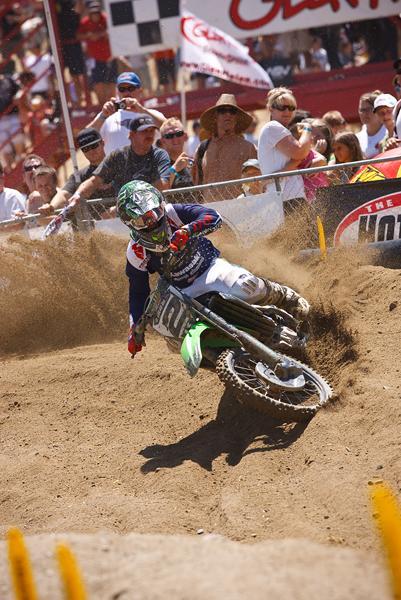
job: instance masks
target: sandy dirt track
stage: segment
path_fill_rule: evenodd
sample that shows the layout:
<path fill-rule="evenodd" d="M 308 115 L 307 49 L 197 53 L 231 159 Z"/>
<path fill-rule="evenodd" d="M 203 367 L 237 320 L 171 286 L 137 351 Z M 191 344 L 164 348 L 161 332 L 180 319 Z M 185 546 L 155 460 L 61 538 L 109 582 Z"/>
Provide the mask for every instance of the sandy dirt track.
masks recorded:
<path fill-rule="evenodd" d="M 29 538 L 45 573 L 51 541 L 46 542 L 48 533 L 74 533 L 72 542 L 88 573 L 93 598 L 117 598 L 116 564 L 121 570 L 122 598 L 159 598 L 157 586 L 134 593 L 135 575 L 129 574 L 130 550 L 143 543 L 150 572 L 151 553 L 163 547 L 166 560 L 188 565 L 181 573 L 192 594 L 171 594 L 164 597 L 218 598 L 203 588 L 193 566 L 197 560 L 203 565 L 206 579 L 229 587 L 222 589 L 229 598 L 247 597 L 231 593 L 235 573 L 242 573 L 241 584 L 249 580 L 250 598 L 266 597 L 267 574 L 275 574 L 275 586 L 291 598 L 388 598 L 376 534 L 370 515 L 367 482 L 384 478 L 398 493 L 401 487 L 399 357 L 401 271 L 369 266 L 340 255 L 305 268 L 271 254 L 276 269 L 266 260 L 265 249 L 252 257 L 253 271 L 286 280 L 304 292 L 319 309 L 313 320 L 315 336 L 310 348 L 310 360 L 334 385 L 339 397 L 307 425 L 282 424 L 243 409 L 225 390 L 212 373 L 202 372 L 192 381 L 186 374 L 178 357 L 167 352 L 163 341 L 150 334 L 146 350 L 131 362 L 125 350 L 125 283 L 123 273 L 123 244 L 97 236 L 70 249 L 64 241 L 53 241 L 50 249 L 43 250 L 39 244 L 15 241 L 0 262 L 0 337 L 3 352 L 0 377 L 0 405 L 1 533 L 16 524 Z M 8 597 L 4 549 L 0 551 L 0 597 Z M 101 587 L 95 573 L 99 566 L 111 572 L 109 585 Z M 91 561 L 89 547 L 100 553 L 102 543 L 108 545 L 107 558 Z M 303 589 L 299 578 L 310 572 L 316 567 L 316 576 L 307 577 L 311 587 Z M 134 533 L 165 535 L 157 544 L 153 536 L 135 539 Z M 223 582 L 220 569 L 225 564 L 229 578 Z M 131 534 L 120 539 L 109 534 Z M 358 591 L 350 593 L 352 580 Z M 328 560 L 336 568 L 327 570 Z M 160 572 L 168 579 L 168 568 Z"/>

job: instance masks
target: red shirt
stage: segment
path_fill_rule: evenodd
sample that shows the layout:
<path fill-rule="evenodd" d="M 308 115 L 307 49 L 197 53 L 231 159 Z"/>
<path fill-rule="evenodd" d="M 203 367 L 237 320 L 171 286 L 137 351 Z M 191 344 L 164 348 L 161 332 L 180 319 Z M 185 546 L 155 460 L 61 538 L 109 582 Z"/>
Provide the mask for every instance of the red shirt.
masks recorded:
<path fill-rule="evenodd" d="M 106 62 L 112 58 L 108 35 L 105 35 L 96 40 L 86 39 L 82 38 L 85 41 L 87 50 L 86 49 L 87 56 L 96 60 Z M 78 35 L 90 33 L 107 33 L 107 22 L 105 13 L 100 13 L 100 20 L 95 23 L 87 16 L 83 17 L 79 25 Z"/>

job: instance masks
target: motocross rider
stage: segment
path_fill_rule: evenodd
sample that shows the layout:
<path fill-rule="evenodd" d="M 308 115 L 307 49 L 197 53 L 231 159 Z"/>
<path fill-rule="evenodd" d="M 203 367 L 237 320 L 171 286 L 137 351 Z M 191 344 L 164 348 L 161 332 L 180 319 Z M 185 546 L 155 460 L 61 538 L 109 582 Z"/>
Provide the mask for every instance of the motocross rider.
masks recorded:
<path fill-rule="evenodd" d="M 122 186 L 117 198 L 117 211 L 120 218 L 130 229 L 131 238 L 127 250 L 126 274 L 129 280 L 130 334 L 128 340 L 128 350 L 133 358 L 143 347 L 134 340 L 133 328 L 143 313 L 146 300 L 150 292 L 149 273 L 157 272 L 161 275 L 168 276 L 169 281 L 188 295 L 194 298 L 211 291 L 228 293 L 252 304 L 273 304 L 283 308 L 299 319 L 305 319 L 309 311 L 309 303 L 291 288 L 257 277 L 242 267 L 230 263 L 220 257 L 220 252 L 206 236 L 219 228 L 223 222 L 220 216 L 214 209 L 205 206 L 193 204 L 166 204 L 161 192 L 150 184 L 139 180 L 134 180 Z"/>

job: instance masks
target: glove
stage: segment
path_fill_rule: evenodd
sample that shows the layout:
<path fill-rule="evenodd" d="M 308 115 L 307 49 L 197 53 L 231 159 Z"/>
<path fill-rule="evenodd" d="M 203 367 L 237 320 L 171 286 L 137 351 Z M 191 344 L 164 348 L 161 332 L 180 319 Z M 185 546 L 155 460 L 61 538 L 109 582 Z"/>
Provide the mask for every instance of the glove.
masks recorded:
<path fill-rule="evenodd" d="M 178 252 L 184 249 L 189 239 L 189 233 L 186 229 L 182 228 L 174 232 L 170 240 L 170 249 L 174 252 Z"/>
<path fill-rule="evenodd" d="M 131 355 L 131 359 L 135 357 L 136 353 L 142 350 L 142 345 L 136 343 L 133 331 L 134 327 L 135 326 L 131 326 L 128 338 L 128 350 Z"/>

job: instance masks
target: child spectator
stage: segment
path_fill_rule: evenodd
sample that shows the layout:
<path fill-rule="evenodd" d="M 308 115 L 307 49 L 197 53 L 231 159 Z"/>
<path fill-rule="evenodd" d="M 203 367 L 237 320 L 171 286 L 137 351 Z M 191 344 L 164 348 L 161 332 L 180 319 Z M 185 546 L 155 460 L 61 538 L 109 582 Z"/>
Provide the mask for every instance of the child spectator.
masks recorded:
<path fill-rule="evenodd" d="M 341 132 L 345 131 L 346 127 L 347 127 L 347 123 L 340 111 L 334 110 L 326 112 L 323 116 L 322 119 L 330 128 L 334 136 Z"/>
<path fill-rule="evenodd" d="M 42 166 L 33 171 L 33 179 L 35 190 L 28 197 L 26 204 L 26 209 L 28 213 L 33 214 L 38 212 L 38 208 L 44 204 L 50 203 L 51 200 L 58 190 L 57 185 L 57 174 L 54 168 L 46 166 Z"/>
<path fill-rule="evenodd" d="M 306 174 L 302 175 L 304 186 L 306 199 L 310 204 L 316 198 L 316 190 L 320 187 L 327 187 L 329 183 L 326 173 L 322 172 L 311 174 Z M 292 160 L 286 165 L 285 170 L 305 169 L 317 167 L 322 167 L 327 165 L 327 159 L 320 153 L 316 149 L 312 147 L 307 156 L 302 161 Z M 303 130 L 302 125 L 300 127 L 297 123 L 289 128 L 295 139 L 299 140 Z"/>
<path fill-rule="evenodd" d="M 247 159 L 242 166 L 241 178 L 248 178 L 261 176 L 261 171 L 259 161 L 255 158 L 251 159 Z M 261 194 L 264 192 L 265 181 L 261 180 L 257 180 L 252 182 L 242 184 L 243 193 L 238 198 L 249 196 Z"/>
<path fill-rule="evenodd" d="M 334 164 L 343 164 L 343 163 L 359 161 L 363 160 L 363 155 L 358 138 L 353 132 L 343 132 L 335 136 L 333 146 L 335 160 Z M 349 167 L 342 170 L 333 170 L 330 176 L 331 183 L 347 183 L 354 173 L 357 171 L 358 167 Z"/>

